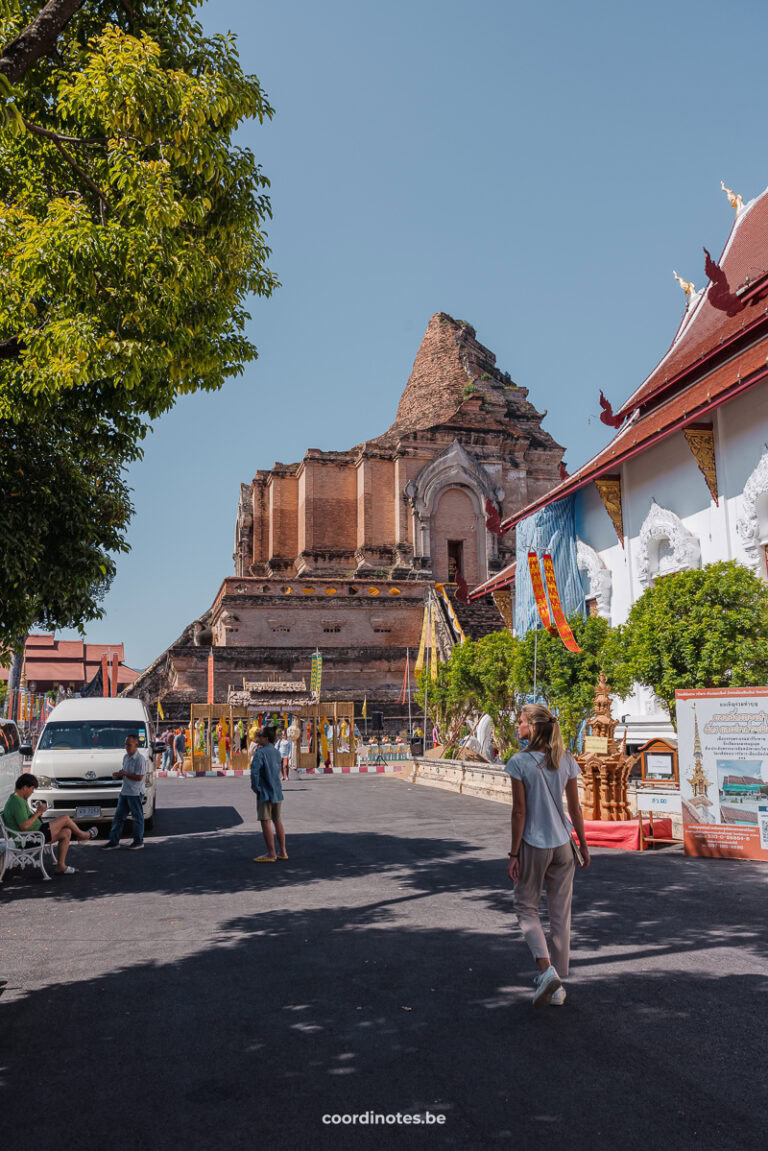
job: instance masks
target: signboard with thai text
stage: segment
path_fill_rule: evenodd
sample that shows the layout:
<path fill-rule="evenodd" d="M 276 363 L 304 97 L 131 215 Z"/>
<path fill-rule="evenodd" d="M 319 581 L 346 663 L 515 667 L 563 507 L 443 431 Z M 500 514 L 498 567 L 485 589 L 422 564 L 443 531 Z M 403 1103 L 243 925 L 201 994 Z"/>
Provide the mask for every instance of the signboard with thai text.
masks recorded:
<path fill-rule="evenodd" d="M 768 817 L 768 687 L 697 689 L 676 692 L 679 766 L 686 854 L 716 858 L 738 858 L 768 860 L 768 827 L 763 828 L 764 812 Z"/>

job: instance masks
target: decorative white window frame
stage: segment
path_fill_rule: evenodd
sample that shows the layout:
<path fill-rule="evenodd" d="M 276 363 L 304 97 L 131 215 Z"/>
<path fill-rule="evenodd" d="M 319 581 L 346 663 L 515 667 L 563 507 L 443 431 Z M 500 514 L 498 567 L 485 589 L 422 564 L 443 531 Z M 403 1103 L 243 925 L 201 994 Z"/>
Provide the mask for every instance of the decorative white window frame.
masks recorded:
<path fill-rule="evenodd" d="M 577 554 L 577 566 L 580 573 L 584 573 L 586 579 L 581 582 L 586 583 L 586 600 L 595 599 L 598 613 L 604 619 L 610 620 L 610 609 L 612 590 L 612 578 L 610 572 L 597 551 L 577 536 L 576 540 Z"/>
<path fill-rule="evenodd" d="M 644 588 L 651 586 L 659 574 L 671 574 L 678 571 L 699 568 L 701 559 L 701 549 L 699 540 L 684 524 L 677 514 L 653 502 L 639 533 L 638 564 L 638 579 Z M 659 573 L 658 560 L 653 547 L 662 540 L 667 540 L 672 550 L 673 563 L 667 566 L 663 573 Z"/>
<path fill-rule="evenodd" d="M 756 467 L 747 479 L 742 495 L 742 513 L 736 523 L 736 531 L 746 554 L 748 566 L 759 575 L 766 577 L 765 546 L 768 542 L 768 530 L 761 529 L 758 508 L 760 497 L 768 494 L 768 451 L 764 451 Z"/>

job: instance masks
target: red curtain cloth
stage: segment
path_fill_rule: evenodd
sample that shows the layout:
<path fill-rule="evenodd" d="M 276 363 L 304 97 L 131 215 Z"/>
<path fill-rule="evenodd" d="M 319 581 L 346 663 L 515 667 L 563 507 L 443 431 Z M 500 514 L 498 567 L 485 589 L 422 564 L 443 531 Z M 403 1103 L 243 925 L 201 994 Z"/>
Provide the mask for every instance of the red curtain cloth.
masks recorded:
<path fill-rule="evenodd" d="M 615 822 L 584 820 L 588 846 L 615 848 L 626 850 L 639 850 L 639 824 L 636 818 L 631 820 Z M 672 834 L 672 819 L 654 818 L 654 836 L 660 838 L 670 838 Z M 651 834 L 650 821 L 643 821 L 643 832 L 646 837 Z"/>

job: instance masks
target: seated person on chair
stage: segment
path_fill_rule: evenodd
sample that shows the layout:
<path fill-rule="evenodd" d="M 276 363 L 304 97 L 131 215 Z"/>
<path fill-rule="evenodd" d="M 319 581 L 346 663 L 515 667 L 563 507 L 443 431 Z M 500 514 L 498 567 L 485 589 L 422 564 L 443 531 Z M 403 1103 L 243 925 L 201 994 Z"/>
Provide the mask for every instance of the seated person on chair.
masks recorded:
<path fill-rule="evenodd" d="M 74 874 L 76 869 L 66 864 L 66 855 L 73 835 L 78 841 L 85 841 L 96 837 L 98 831 L 93 827 L 86 833 L 68 816 L 57 817 L 45 823 L 40 817 L 46 813 L 47 804 L 43 801 L 34 812 L 30 806 L 29 799 L 38 785 L 38 779 L 31 773 L 23 773 L 16 781 L 14 793 L 9 797 L 3 810 L 3 821 L 10 832 L 26 833 L 36 831 L 42 832 L 46 843 L 56 843 L 58 848 L 58 862 L 55 870 L 57 874 Z"/>

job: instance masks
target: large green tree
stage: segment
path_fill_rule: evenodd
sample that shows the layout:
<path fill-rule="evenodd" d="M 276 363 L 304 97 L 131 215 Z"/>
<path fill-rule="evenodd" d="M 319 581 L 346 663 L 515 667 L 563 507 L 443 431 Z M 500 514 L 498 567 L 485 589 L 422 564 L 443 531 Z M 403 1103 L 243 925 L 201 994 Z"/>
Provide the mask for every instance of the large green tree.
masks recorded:
<path fill-rule="evenodd" d="M 652 688 L 675 722 L 675 690 L 687 688 L 734 687 L 768 684 L 768 585 L 743 566 L 734 562 L 721 562 L 667 576 L 648 589 L 632 607 L 625 630 L 627 654 L 635 679 Z"/>
<path fill-rule="evenodd" d="M 584 617 L 578 612 L 568 620 L 582 654 L 569 652 L 558 635 L 539 630 L 538 639 L 532 630 L 521 640 L 515 674 L 520 690 L 532 694 L 534 679 L 534 652 L 537 647 L 536 674 L 537 699 L 543 699 L 558 715 L 566 742 L 573 744 L 582 725 L 591 712 L 596 685 L 603 670 L 613 693 L 625 696 L 632 685 L 632 674 L 627 662 L 621 630 L 612 628 L 603 617 Z"/>
<path fill-rule="evenodd" d="M 514 721 L 523 703 L 534 697 L 534 653 L 536 649 L 536 699 L 547 703 L 559 716 L 566 741 L 573 744 L 582 725 L 591 712 L 596 685 L 603 670 L 614 693 L 625 695 L 630 689 L 633 677 L 626 655 L 622 632 L 598 617 L 584 619 L 578 612 L 569 621 L 582 653 L 568 652 L 559 636 L 539 630 L 537 638 L 532 630 L 522 640 L 503 629 L 474 642 L 469 641 L 454 648 L 449 661 L 439 666 L 437 681 L 428 684 L 427 704 L 430 714 L 438 720 L 446 737 L 455 740 L 467 731 L 462 726 L 471 712 L 487 712 L 493 720 L 498 742 L 506 753 L 516 746 Z M 424 679 L 420 680 L 419 703 L 424 706 Z"/>
<path fill-rule="evenodd" d="M 131 510 L 124 469 L 141 455 L 141 442 L 151 422 L 188 391 L 217 389 L 257 354 L 245 333 L 248 294 L 269 295 L 275 287 L 264 229 L 270 210 L 267 181 L 251 152 L 234 141 L 234 133 L 245 118 L 267 119 L 273 113 L 256 77 L 243 72 L 232 35 L 206 36 L 194 16 L 199 0 L 55 0 L 0 2 L 0 348 L 0 650 L 15 645 L 35 621 L 48 627 L 79 626 L 100 613 L 99 602 L 115 571 L 115 554 L 127 548 L 125 533 Z"/>

